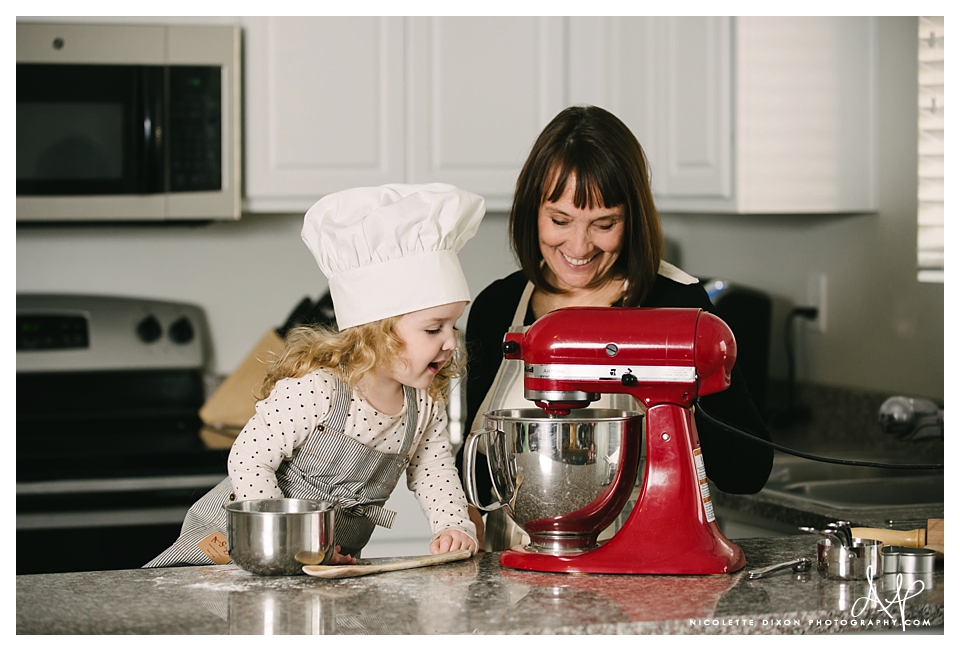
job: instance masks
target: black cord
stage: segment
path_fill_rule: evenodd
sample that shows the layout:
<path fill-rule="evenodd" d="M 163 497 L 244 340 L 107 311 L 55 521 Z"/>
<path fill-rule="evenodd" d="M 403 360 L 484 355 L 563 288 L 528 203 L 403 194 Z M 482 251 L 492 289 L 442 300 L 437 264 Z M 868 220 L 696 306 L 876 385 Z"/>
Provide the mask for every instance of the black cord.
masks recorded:
<path fill-rule="evenodd" d="M 698 398 L 696 402 L 697 412 L 713 424 L 727 431 L 750 439 L 777 450 L 799 457 L 821 462 L 843 465 L 863 466 L 892 469 L 917 470 L 940 470 L 944 468 L 943 464 L 893 464 L 878 462 L 858 461 L 823 457 L 790 449 L 766 440 L 727 424 L 712 416 L 703 409 L 701 402 Z"/>

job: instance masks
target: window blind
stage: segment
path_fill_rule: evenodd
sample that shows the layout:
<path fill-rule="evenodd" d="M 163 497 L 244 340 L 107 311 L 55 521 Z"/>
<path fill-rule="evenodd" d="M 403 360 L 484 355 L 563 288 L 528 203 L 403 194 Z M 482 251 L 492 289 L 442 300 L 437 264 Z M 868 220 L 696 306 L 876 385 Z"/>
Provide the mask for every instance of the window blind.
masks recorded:
<path fill-rule="evenodd" d="M 918 281 L 943 283 L 944 277 L 944 22 L 943 17 L 920 16 L 919 20 L 918 77 L 918 98 L 919 102 L 918 121 Z"/>

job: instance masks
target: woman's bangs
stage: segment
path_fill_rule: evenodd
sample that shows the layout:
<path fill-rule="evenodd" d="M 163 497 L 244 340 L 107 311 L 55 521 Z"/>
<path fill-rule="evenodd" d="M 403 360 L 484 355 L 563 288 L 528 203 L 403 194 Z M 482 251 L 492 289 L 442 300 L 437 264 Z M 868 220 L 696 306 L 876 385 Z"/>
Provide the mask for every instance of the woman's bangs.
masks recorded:
<path fill-rule="evenodd" d="M 545 201 L 555 203 L 561 198 L 566 189 L 567 180 L 573 175 L 577 180 L 573 198 L 574 204 L 578 209 L 590 209 L 597 207 L 609 208 L 626 204 L 626 196 L 617 178 L 600 161 L 588 159 L 578 163 L 568 156 L 554 166 L 555 172 L 547 176 L 553 184 L 552 190 L 543 197 Z"/>

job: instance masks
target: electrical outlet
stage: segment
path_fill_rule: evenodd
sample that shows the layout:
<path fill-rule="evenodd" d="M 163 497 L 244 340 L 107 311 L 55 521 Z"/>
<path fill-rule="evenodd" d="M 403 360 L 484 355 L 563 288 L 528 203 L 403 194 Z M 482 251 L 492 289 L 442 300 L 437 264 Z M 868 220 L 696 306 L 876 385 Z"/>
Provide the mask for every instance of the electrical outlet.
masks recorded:
<path fill-rule="evenodd" d="M 808 276 L 807 291 L 807 305 L 818 309 L 817 319 L 808 321 L 809 327 L 817 330 L 822 333 L 826 333 L 827 321 L 827 275 L 824 273 L 810 273 Z"/>

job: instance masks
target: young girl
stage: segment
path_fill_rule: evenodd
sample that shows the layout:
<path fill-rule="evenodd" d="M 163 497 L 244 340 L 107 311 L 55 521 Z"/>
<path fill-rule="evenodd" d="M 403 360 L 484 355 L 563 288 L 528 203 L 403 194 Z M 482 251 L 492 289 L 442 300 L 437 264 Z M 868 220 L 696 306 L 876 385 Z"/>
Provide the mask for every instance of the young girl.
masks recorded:
<path fill-rule="evenodd" d="M 484 212 L 483 198 L 446 184 L 396 185 L 354 189 L 325 196 L 306 213 L 302 237 L 329 281 L 339 331 L 305 327 L 288 332 L 286 349 L 267 376 L 255 413 L 234 443 L 228 461 L 229 477 L 198 501 L 188 513 L 177 542 L 144 567 L 227 563 L 222 547 L 227 519 L 222 505 L 237 500 L 291 497 L 336 501 L 334 563 L 354 563 L 376 525 L 391 527 L 395 514 L 383 507 L 404 471 L 433 532 L 430 553 L 479 548 L 474 524 L 468 518 L 466 503 L 453 458 L 446 425 L 445 403 L 451 379 L 462 369 L 463 359 L 455 326 L 471 296 L 456 254 L 476 231 Z"/>

